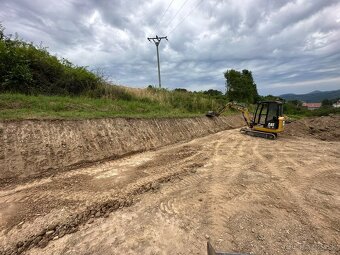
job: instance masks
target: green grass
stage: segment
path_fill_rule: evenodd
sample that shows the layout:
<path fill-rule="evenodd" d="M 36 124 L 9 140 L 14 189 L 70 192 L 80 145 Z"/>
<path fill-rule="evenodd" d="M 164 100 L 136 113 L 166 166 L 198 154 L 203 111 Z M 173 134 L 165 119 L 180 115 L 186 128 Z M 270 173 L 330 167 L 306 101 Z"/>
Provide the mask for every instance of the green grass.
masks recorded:
<path fill-rule="evenodd" d="M 4 93 L 6 94 L 0 94 L 0 119 L 5 120 L 28 119 L 76 119 L 93 118 L 116 117 L 141 117 L 145 118 L 160 117 L 191 117 L 204 115 L 204 112 L 190 112 L 183 108 L 176 108 L 167 106 L 148 100 L 127 100 L 97 99 L 85 97 L 44 96 L 34 96 L 19 94 Z"/>
<path fill-rule="evenodd" d="M 77 96 L 73 97 L 67 96 L 48 96 L 40 95 L 36 96 L 20 94 L 4 93 L 0 95 L 0 120 L 46 119 L 81 119 L 98 118 L 121 117 L 150 118 L 181 117 L 191 117 L 204 116 L 206 112 L 206 108 L 210 109 L 207 105 L 196 110 L 188 109 L 185 104 L 182 106 L 172 105 L 163 98 L 160 100 L 152 99 L 145 97 L 136 97 L 126 100 L 121 99 L 99 98 L 93 98 L 82 96 Z M 332 114 L 339 114 L 340 109 L 330 109 L 325 112 L 324 108 L 319 110 L 311 111 L 300 113 L 285 113 L 291 120 L 312 116 L 318 116 Z M 223 113 L 223 115 L 241 114 L 240 113 L 229 110 Z M 252 112 L 252 105 L 250 105 L 250 111 Z M 213 107 L 212 110 L 218 109 L 217 107 Z"/>

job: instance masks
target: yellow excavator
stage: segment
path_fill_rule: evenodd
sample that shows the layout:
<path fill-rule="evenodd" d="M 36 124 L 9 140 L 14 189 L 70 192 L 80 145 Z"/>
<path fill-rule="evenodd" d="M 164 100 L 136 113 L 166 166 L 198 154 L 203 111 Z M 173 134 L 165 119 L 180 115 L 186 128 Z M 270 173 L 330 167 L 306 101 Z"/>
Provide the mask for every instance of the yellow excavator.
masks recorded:
<path fill-rule="evenodd" d="M 268 139 L 276 139 L 278 134 L 284 131 L 285 119 L 283 115 L 283 107 L 282 102 L 278 101 L 262 101 L 257 103 L 256 111 L 254 113 L 251 119 L 248 108 L 236 103 L 232 102 L 227 103 L 223 108 L 216 112 L 210 111 L 205 115 L 208 117 L 217 117 L 226 110 L 231 108 L 237 110 L 241 112 L 247 126 L 248 127 L 241 128 L 240 132 L 253 136 L 260 137 Z"/>

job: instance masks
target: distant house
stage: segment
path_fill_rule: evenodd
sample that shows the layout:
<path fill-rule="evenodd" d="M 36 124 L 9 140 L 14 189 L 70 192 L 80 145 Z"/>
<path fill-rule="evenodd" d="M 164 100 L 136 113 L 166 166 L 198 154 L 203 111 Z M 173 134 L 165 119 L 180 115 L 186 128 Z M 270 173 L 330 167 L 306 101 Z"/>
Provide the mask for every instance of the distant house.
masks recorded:
<path fill-rule="evenodd" d="M 334 108 L 340 108 L 340 99 L 332 105 Z"/>
<path fill-rule="evenodd" d="M 302 106 L 307 107 L 308 110 L 313 110 L 317 109 L 321 107 L 321 103 L 303 103 Z"/>

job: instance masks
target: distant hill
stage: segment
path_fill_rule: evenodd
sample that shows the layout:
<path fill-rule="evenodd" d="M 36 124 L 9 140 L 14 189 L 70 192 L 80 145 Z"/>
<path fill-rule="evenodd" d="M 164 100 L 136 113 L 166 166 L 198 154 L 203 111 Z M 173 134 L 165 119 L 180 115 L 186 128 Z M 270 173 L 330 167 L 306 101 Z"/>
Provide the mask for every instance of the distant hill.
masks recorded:
<path fill-rule="evenodd" d="M 320 102 L 325 99 L 330 99 L 328 100 L 340 98 L 340 90 L 328 91 L 319 91 L 318 90 L 305 94 L 285 94 L 278 96 L 287 100 L 298 100 L 303 101 L 309 103 L 315 102 Z"/>

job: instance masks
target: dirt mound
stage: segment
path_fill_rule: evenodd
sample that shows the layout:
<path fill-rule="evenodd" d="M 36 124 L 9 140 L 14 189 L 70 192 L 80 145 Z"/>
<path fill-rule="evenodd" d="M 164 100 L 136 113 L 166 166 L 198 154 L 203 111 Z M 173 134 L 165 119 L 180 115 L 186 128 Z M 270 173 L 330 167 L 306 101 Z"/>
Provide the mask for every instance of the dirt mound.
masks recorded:
<path fill-rule="evenodd" d="M 335 115 L 331 116 L 327 116 L 308 118 L 303 119 L 295 121 L 286 125 L 286 129 L 283 136 L 287 136 L 310 137 L 322 140 L 329 141 L 340 141 L 340 115 Z"/>

